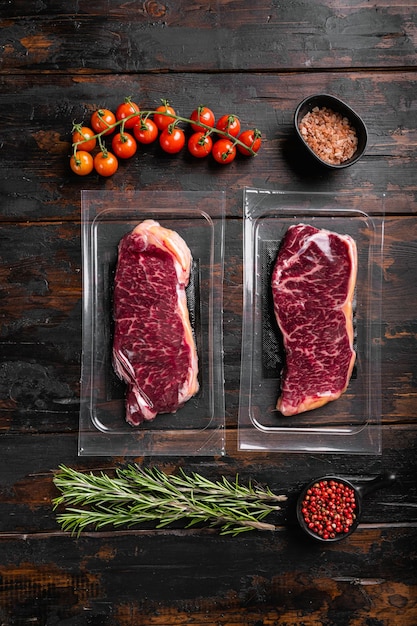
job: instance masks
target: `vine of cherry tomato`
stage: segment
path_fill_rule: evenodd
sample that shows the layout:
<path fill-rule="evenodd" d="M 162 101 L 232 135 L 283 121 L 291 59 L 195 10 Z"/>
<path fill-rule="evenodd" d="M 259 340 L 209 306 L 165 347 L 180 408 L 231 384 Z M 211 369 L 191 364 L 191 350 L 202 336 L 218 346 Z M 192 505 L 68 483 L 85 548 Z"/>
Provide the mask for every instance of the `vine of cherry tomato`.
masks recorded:
<path fill-rule="evenodd" d="M 91 125 L 96 134 L 102 133 L 105 135 L 110 135 L 113 131 L 113 126 L 116 122 L 116 118 L 113 112 L 108 109 L 100 109 L 92 113 L 91 120 Z"/>
<path fill-rule="evenodd" d="M 173 154 L 177 153 L 184 147 L 185 141 L 185 136 L 184 131 L 176 126 L 168 125 L 161 133 L 159 139 L 160 144 L 163 150 L 169 154 Z"/>
<path fill-rule="evenodd" d="M 163 104 L 156 108 L 156 111 L 153 118 L 155 123 L 159 130 L 163 131 L 171 124 L 176 123 L 175 111 L 168 103 L 167 101 L 163 101 Z"/>
<path fill-rule="evenodd" d="M 211 136 L 207 132 L 199 131 L 194 133 L 189 137 L 188 142 L 188 150 L 194 157 L 199 158 L 203 158 L 207 156 L 211 153 L 212 149 L 213 142 Z"/>
<path fill-rule="evenodd" d="M 227 133 L 233 137 L 237 137 L 240 131 L 241 125 L 240 121 L 238 117 L 234 115 L 227 115 L 227 114 L 220 117 L 216 125 L 216 128 Z"/>
<path fill-rule="evenodd" d="M 138 143 L 145 145 L 154 143 L 158 138 L 160 148 L 168 154 L 177 154 L 186 146 L 189 153 L 195 158 L 202 159 L 210 155 L 217 163 L 224 165 L 233 162 L 238 153 L 245 156 L 255 156 L 262 144 L 261 133 L 258 129 L 241 130 L 241 121 L 235 114 L 224 114 L 216 121 L 213 111 L 209 108 L 202 105 L 193 110 L 189 118 L 178 115 L 173 107 L 165 100 L 153 110 L 143 110 L 128 97 L 116 107 L 116 113 L 106 108 L 100 108 L 92 113 L 89 126 L 82 124 L 73 124 L 72 141 L 73 152 L 70 158 L 70 166 L 73 172 L 82 177 L 94 171 L 105 178 L 111 176 L 118 170 L 119 160 L 129 159 L 137 153 Z M 111 136 L 111 153 L 106 149 L 105 140 Z M 191 134 L 185 134 L 188 127 Z M 179 124 L 186 125 L 185 130 Z"/>
<path fill-rule="evenodd" d="M 213 111 L 207 107 L 203 106 L 200 106 L 191 113 L 190 118 L 192 120 L 191 127 L 195 132 L 202 131 L 202 126 L 198 122 L 202 123 L 206 126 L 210 127 L 214 127 L 215 123 L 215 117 Z"/>
<path fill-rule="evenodd" d="M 94 131 L 87 127 L 79 125 L 75 125 L 74 130 L 72 136 L 72 140 L 73 144 L 77 144 L 82 143 L 82 151 L 92 152 L 95 148 L 97 143 L 95 136 Z"/>
<path fill-rule="evenodd" d="M 125 121 L 124 127 L 128 129 L 132 129 L 140 120 L 140 110 L 137 104 L 131 101 L 130 98 L 126 98 L 124 102 L 119 105 L 116 110 L 116 119 L 120 121 Z"/>
<path fill-rule="evenodd" d="M 252 155 L 251 154 L 250 149 L 256 152 L 260 149 L 261 145 L 261 132 L 257 129 L 243 131 L 239 136 L 241 144 L 237 144 L 237 148 L 241 154 L 248 156 Z M 246 145 L 240 145 L 244 143 Z"/>
<path fill-rule="evenodd" d="M 93 158 L 91 154 L 87 151 L 80 150 L 71 156 L 70 162 L 70 166 L 73 172 L 81 176 L 87 175 L 91 173 L 93 169 Z"/>
<path fill-rule="evenodd" d="M 235 145 L 231 139 L 225 138 L 221 138 L 214 143 L 212 150 L 213 157 L 218 163 L 222 164 L 226 164 L 231 162 L 235 159 L 236 155 L 236 149 Z"/>
<path fill-rule="evenodd" d="M 143 119 L 139 122 L 133 127 L 133 132 L 135 137 L 140 143 L 144 144 L 148 144 L 152 143 L 157 139 L 158 135 L 158 128 L 153 120 L 149 118 Z"/>
<path fill-rule="evenodd" d="M 137 148 L 137 144 L 135 138 L 130 134 L 126 132 L 121 133 L 117 133 L 112 139 L 112 149 L 114 153 L 118 158 L 127 159 L 132 157 L 136 152 Z"/>
<path fill-rule="evenodd" d="M 116 157 L 111 153 L 103 150 L 96 154 L 94 158 L 94 167 L 98 174 L 104 177 L 108 177 L 113 175 L 117 171 L 118 167 L 118 161 Z"/>

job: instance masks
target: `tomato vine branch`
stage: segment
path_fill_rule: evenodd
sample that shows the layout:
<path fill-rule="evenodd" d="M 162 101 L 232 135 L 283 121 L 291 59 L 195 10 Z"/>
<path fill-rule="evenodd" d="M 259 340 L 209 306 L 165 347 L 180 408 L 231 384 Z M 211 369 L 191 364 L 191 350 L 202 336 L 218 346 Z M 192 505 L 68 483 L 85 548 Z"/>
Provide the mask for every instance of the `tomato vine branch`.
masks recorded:
<path fill-rule="evenodd" d="M 89 138 L 90 139 L 95 138 L 102 146 L 101 138 L 120 126 L 121 128 L 120 132 L 123 134 L 126 122 L 134 118 L 139 118 L 138 123 L 144 124 L 147 118 L 155 114 L 176 119 L 173 125 L 178 123 L 193 124 L 198 126 L 203 130 L 210 134 L 214 133 L 230 140 L 235 146 L 239 145 L 250 153 L 251 156 L 256 156 L 257 152 L 251 147 L 229 133 L 213 126 L 210 126 L 199 120 L 193 120 L 189 118 L 178 115 L 176 113 L 152 110 L 141 110 L 139 114 L 136 112 L 120 120 L 116 120 L 114 123 L 110 124 L 105 123 L 105 129 Z M 89 139 L 84 139 L 73 143 L 74 154 L 78 148 Z M 261 137 L 261 133 L 258 129 L 254 129 L 254 133 L 255 139 Z M 73 131 L 77 130 L 82 125 L 78 124 L 74 124 Z M 97 114 L 100 115 L 100 109 Z"/>

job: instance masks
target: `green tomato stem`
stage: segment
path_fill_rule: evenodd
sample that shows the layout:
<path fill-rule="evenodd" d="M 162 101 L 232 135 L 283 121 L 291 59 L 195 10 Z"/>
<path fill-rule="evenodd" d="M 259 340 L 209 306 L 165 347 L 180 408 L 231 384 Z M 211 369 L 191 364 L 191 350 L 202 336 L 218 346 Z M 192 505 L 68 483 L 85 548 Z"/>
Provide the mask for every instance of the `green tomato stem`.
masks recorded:
<path fill-rule="evenodd" d="M 103 154 L 103 157 L 106 158 L 108 153 L 107 149 L 105 145 L 102 140 L 102 136 L 104 133 L 102 132 L 98 134 L 97 134 L 96 138 L 97 138 L 99 145 L 100 150 Z M 106 132 L 108 131 L 103 131 Z"/>

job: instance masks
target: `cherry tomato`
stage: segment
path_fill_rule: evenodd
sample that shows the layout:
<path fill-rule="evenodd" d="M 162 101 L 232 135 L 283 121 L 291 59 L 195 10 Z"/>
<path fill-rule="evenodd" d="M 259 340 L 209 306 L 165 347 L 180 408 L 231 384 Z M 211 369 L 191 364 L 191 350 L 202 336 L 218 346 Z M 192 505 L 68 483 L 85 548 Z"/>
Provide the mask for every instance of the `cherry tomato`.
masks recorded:
<path fill-rule="evenodd" d="M 140 115 L 139 112 L 140 110 L 137 104 L 133 102 L 128 98 L 117 107 L 116 114 L 116 120 L 126 120 L 124 127 L 127 129 L 133 129 L 134 125 L 138 123 Z M 136 113 L 138 114 L 131 117 L 130 116 Z M 125 119 L 129 117 L 129 119 Z"/>
<path fill-rule="evenodd" d="M 126 132 L 118 133 L 113 137 L 112 142 L 112 148 L 117 158 L 127 159 L 132 157 L 136 152 L 137 148 L 137 144 L 135 138 L 130 134 Z"/>
<path fill-rule="evenodd" d="M 212 110 L 204 106 L 200 106 L 191 113 L 190 119 L 194 121 L 199 121 L 210 127 L 214 127 L 215 122 L 215 118 L 214 114 Z M 193 130 L 197 132 L 203 130 L 203 128 L 197 124 L 192 123 L 191 126 Z"/>
<path fill-rule="evenodd" d="M 226 138 L 221 138 L 214 143 L 212 150 L 212 154 L 214 159 L 219 163 L 223 164 L 227 164 L 231 162 L 235 159 L 236 153 L 236 147 L 232 141 Z"/>
<path fill-rule="evenodd" d="M 185 137 L 184 133 L 182 129 L 174 126 L 173 128 L 167 128 L 163 130 L 159 138 L 160 144 L 163 150 L 168 153 L 174 154 L 180 151 L 183 147 L 185 143 Z"/>
<path fill-rule="evenodd" d="M 153 142 L 157 139 L 158 135 L 158 128 L 153 120 L 149 118 L 147 118 L 139 121 L 133 128 L 133 132 L 135 137 L 140 143 L 145 144 L 149 144 Z"/>
<path fill-rule="evenodd" d="M 78 144 L 77 149 L 89 152 L 93 151 L 96 145 L 96 138 L 94 137 L 95 133 L 89 127 L 81 126 L 75 129 L 72 135 L 72 144 Z"/>
<path fill-rule="evenodd" d="M 116 122 L 116 118 L 113 112 L 107 109 L 99 109 L 92 114 L 91 119 L 91 125 L 96 133 L 100 133 L 108 128 L 107 132 L 102 133 L 105 135 L 111 134 L 115 128 L 109 128 Z"/>
<path fill-rule="evenodd" d="M 168 126 L 176 121 L 176 117 L 171 117 L 171 115 L 175 115 L 175 110 L 169 105 L 167 101 L 163 101 L 163 105 L 156 108 L 157 113 L 154 114 L 154 121 L 157 126 L 159 130 L 165 130 Z M 165 116 L 164 113 L 170 114 Z"/>
<path fill-rule="evenodd" d="M 70 166 L 73 172 L 78 175 L 83 176 L 87 175 L 91 173 L 93 169 L 93 158 L 91 154 L 86 151 L 80 150 L 71 156 L 70 161 Z"/>
<path fill-rule="evenodd" d="M 227 114 L 222 116 L 218 121 L 216 125 L 216 129 L 226 132 L 233 137 L 237 137 L 240 131 L 241 126 L 240 121 L 238 117 L 234 115 Z"/>
<path fill-rule="evenodd" d="M 261 146 L 261 133 L 257 128 L 252 130 L 245 130 L 239 135 L 238 139 L 255 152 L 258 152 Z M 254 156 L 249 150 L 238 144 L 237 145 L 237 149 L 243 154 L 247 156 Z"/>
<path fill-rule="evenodd" d="M 94 167 L 98 174 L 102 176 L 107 177 L 113 175 L 117 171 L 118 167 L 118 161 L 116 157 L 112 153 L 108 152 L 100 151 L 94 158 Z"/>
<path fill-rule="evenodd" d="M 188 144 L 188 149 L 191 154 L 195 157 L 199 158 L 203 158 L 207 156 L 211 152 L 213 143 L 211 137 L 204 132 L 200 131 L 193 134 L 189 137 Z"/>

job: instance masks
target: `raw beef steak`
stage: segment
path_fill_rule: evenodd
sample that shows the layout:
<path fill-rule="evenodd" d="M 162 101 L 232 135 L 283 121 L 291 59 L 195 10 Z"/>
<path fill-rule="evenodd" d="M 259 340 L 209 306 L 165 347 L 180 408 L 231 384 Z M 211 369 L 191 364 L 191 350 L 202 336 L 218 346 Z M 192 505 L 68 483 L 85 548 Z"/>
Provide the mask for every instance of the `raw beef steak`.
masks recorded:
<path fill-rule="evenodd" d="M 352 307 L 357 271 L 357 254 L 355 241 L 349 235 L 342 235 L 303 224 L 298 224 L 289 228 L 282 242 L 272 273 L 272 291 L 275 315 L 283 337 L 285 352 L 285 364 L 282 372 L 281 393 L 276 408 L 284 415 L 289 416 L 317 408 L 339 397 L 346 389 L 350 379 L 356 356 L 353 347 L 353 318 Z"/>
<path fill-rule="evenodd" d="M 174 231 L 161 227 L 157 221 L 145 220 L 119 242 L 118 258 L 114 286 L 114 316 L 113 365 L 118 376 L 127 383 L 126 408 L 126 420 L 133 425 L 152 419 L 159 413 L 173 413 L 198 391 L 198 359 L 187 306 L 185 288 L 188 284 L 192 260 L 191 253 L 184 240 Z"/>

